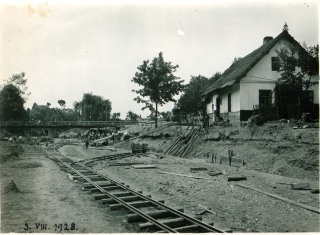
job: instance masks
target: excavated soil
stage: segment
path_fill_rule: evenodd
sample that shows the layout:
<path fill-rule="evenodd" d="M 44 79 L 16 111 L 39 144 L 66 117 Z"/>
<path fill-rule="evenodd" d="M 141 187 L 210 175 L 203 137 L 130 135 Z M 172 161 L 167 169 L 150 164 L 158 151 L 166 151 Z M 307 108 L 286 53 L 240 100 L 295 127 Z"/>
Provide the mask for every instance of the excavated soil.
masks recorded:
<path fill-rule="evenodd" d="M 319 195 L 310 193 L 310 190 L 299 191 L 291 189 L 290 183 L 309 183 L 311 187 L 318 187 L 318 181 L 298 179 L 238 168 L 209 163 L 201 159 L 183 159 L 168 155 L 163 158 L 154 153 L 114 161 L 97 161 L 93 166 L 97 171 L 106 175 L 117 181 L 126 183 L 136 190 L 140 190 L 158 200 L 164 199 L 167 205 L 177 208 L 184 208 L 186 213 L 193 216 L 203 211 L 203 207 L 210 208 L 214 214 L 208 213 L 203 214 L 203 222 L 214 222 L 216 227 L 224 230 L 231 229 L 235 232 L 319 232 L 319 214 L 280 200 L 275 199 L 263 194 L 237 186 L 238 182 L 228 182 L 228 176 L 246 176 L 247 180 L 240 183 L 257 188 L 315 208 L 319 208 Z M 75 159 L 88 158 L 104 155 L 104 150 L 90 149 L 83 153 L 84 146 L 65 146 L 59 150 Z M 111 166 L 115 162 L 139 163 L 156 166 L 154 169 L 136 169 L 131 166 Z M 207 168 L 208 171 L 192 172 L 189 168 Z M 210 176 L 209 172 L 223 173 L 217 176 Z M 191 176 L 199 178 L 188 178 Z"/>
<path fill-rule="evenodd" d="M 156 132 L 149 136 L 113 146 L 85 148 L 85 144 L 64 146 L 59 149 L 60 152 L 71 157 L 75 160 L 92 158 L 115 153 L 130 151 L 131 143 L 147 143 L 150 150 L 145 154 L 113 161 L 97 161 L 91 166 L 98 171 L 137 190 L 141 190 L 145 195 L 150 194 L 155 199 L 164 199 L 165 203 L 176 208 L 184 208 L 186 213 L 192 215 L 202 212 L 203 222 L 213 222 L 216 227 L 222 229 L 230 229 L 236 232 L 319 232 L 319 213 L 301 207 L 240 186 L 238 185 L 250 186 L 268 193 L 275 194 L 301 204 L 314 208 L 319 208 L 319 194 L 313 194 L 308 190 L 292 190 L 290 184 L 299 183 L 308 183 L 311 188 L 319 188 L 319 130 L 312 126 L 304 127 L 285 123 L 268 123 L 260 127 L 213 127 L 200 135 L 185 158 L 159 154 L 168 148 L 179 135 L 188 132 L 187 127 L 171 127 Z M 109 233 L 138 232 L 136 226 L 126 223 L 124 211 L 118 212 L 110 212 L 107 206 L 102 206 L 87 192 L 81 191 L 81 184 L 71 181 L 45 153 L 39 154 L 27 151 L 19 153 L 18 157 L 1 162 L 1 232 L 55 232 L 55 224 L 66 224 L 70 227 L 73 222 L 77 230 L 67 230 L 62 232 L 89 233 Z M 219 156 L 228 156 L 228 150 L 233 150 L 237 158 L 243 159 L 246 164 L 242 167 L 235 167 L 210 163 L 205 155 L 215 153 Z M 132 136 L 154 131 L 153 127 L 134 126 L 124 130 Z M 136 169 L 131 166 L 112 166 L 113 162 L 149 164 L 157 167 L 152 169 Z M 12 180 L 19 191 L 4 193 L 4 189 Z M 10 152 L 11 148 L 1 142 L 1 157 Z M 231 176 L 245 176 L 246 180 L 240 182 L 228 181 Z M 47 224 L 47 231 L 35 228 L 38 223 Z M 203 208 L 209 208 L 212 213 L 204 212 Z M 30 150 L 31 146 L 22 146 L 25 150 Z M 191 168 L 203 169 L 193 172 Z"/>

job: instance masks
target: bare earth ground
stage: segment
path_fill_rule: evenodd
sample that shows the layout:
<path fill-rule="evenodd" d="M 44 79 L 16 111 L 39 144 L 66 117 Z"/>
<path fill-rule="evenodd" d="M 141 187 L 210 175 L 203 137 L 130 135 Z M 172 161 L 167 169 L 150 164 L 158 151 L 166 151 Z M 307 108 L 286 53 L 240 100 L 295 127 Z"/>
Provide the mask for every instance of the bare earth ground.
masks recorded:
<path fill-rule="evenodd" d="M 236 232 L 319 232 L 319 214 L 307 210 L 250 190 L 241 188 L 227 181 L 227 176 L 238 175 L 244 175 L 248 179 L 244 184 L 256 187 L 271 193 L 275 193 L 292 200 L 314 207 L 319 207 L 319 200 L 318 195 L 309 193 L 311 191 L 292 191 L 288 185 L 276 183 L 279 182 L 289 183 L 294 182 L 309 182 L 313 187 L 317 187 L 318 182 L 307 180 L 299 180 L 292 178 L 245 170 L 206 163 L 203 159 L 183 159 L 170 156 L 159 160 L 155 154 L 148 154 L 148 158 L 143 156 L 118 160 L 118 162 L 141 162 L 141 164 L 151 164 L 158 167 L 155 169 L 135 169 L 131 167 L 108 166 L 108 162 L 102 161 L 95 164 L 94 168 L 100 172 L 109 176 L 113 179 L 128 184 L 132 189 L 141 190 L 146 194 L 150 194 L 156 199 L 163 199 L 167 204 L 176 208 L 184 208 L 187 214 L 194 215 L 204 209 L 201 206 L 209 207 L 216 214 L 214 215 L 207 213 L 203 216 L 203 220 L 207 222 L 214 222 L 216 227 L 223 229 L 231 228 Z M 224 175 L 212 177 L 205 173 L 196 173 L 190 172 L 190 167 L 206 167 L 212 170 L 222 171 Z M 79 158 L 83 151 L 83 146 L 65 146 L 60 150 L 65 154 Z M 103 155 L 103 150 L 98 150 L 94 149 L 90 149 L 83 155 L 87 158 Z M 204 179 L 185 178 L 185 177 L 159 173 L 159 171 L 203 177 Z"/>
<path fill-rule="evenodd" d="M 155 165 L 156 169 L 135 169 L 129 166 L 109 166 L 110 162 L 104 161 L 96 162 L 92 167 L 118 181 L 126 183 L 132 188 L 140 190 L 156 199 L 164 199 L 166 204 L 179 208 L 184 208 L 186 213 L 192 215 L 202 211 L 204 207 L 210 208 L 215 214 L 203 213 L 203 221 L 214 222 L 215 226 L 222 229 L 231 229 L 235 232 L 319 232 L 319 214 L 280 200 L 275 199 L 263 194 L 236 186 L 237 182 L 228 182 L 227 177 L 237 175 L 247 176 L 247 180 L 240 183 L 275 194 L 312 207 L 319 208 L 319 194 L 311 194 L 309 190 L 291 190 L 290 183 L 307 182 L 313 188 L 319 187 L 319 137 L 317 128 L 294 129 L 289 125 L 276 125 L 272 123 L 258 128 L 241 128 L 238 133 L 236 128 L 215 127 L 199 138 L 186 158 L 179 158 L 168 155 L 161 159 L 155 154 L 168 148 L 174 139 L 181 133 L 185 133 L 185 127 L 174 127 L 162 131 L 174 135 L 173 137 L 156 139 L 148 138 L 135 140 L 134 142 L 147 143 L 152 151 L 145 156 L 121 159 L 117 162 L 138 162 Z M 21 154 L 18 160 L 1 163 L 1 232 L 25 232 L 25 222 L 32 228 L 31 232 L 55 232 L 54 224 L 75 223 L 78 230 L 74 231 L 78 233 L 121 232 L 138 232 L 135 227 L 124 222 L 124 212 L 112 212 L 93 199 L 91 194 L 81 191 L 81 184 L 72 182 L 54 163 L 43 155 L 42 156 Z M 124 150 L 115 149 L 111 147 L 90 147 L 87 151 L 83 145 L 63 146 L 60 151 L 76 160 L 87 159 L 130 149 L 130 142 L 120 145 Z M 227 156 L 227 149 L 233 149 L 237 157 L 244 159 L 246 166 L 239 168 L 209 163 L 203 155 L 208 152 L 215 152 L 222 156 Z M 4 188 L 13 179 L 21 193 L 4 193 Z M 211 171 L 223 173 L 218 176 L 210 176 L 207 171 L 191 172 L 190 167 L 204 167 Z M 35 229 L 35 223 L 49 224 L 50 230 L 42 231 Z M 127 132 L 142 132 L 152 131 L 152 128 L 132 127 Z M 20 164 L 36 162 L 41 165 L 33 168 L 19 168 Z M 199 176 L 203 179 L 196 179 L 161 173 L 159 171 L 192 176 Z M 220 136 L 230 136 L 215 142 L 211 137 L 220 132 Z"/>
<path fill-rule="evenodd" d="M 65 173 L 61 171 L 53 161 L 48 159 L 45 155 L 27 154 L 22 153 L 17 160 L 7 161 L 1 164 L 1 232 L 4 233 L 14 232 L 19 233 L 27 232 L 38 233 L 56 233 L 60 232 L 62 223 L 62 232 L 67 233 L 113 233 L 134 232 L 127 223 L 123 222 L 123 215 L 114 213 L 110 217 L 108 209 L 103 207 L 93 199 L 93 196 L 81 190 L 81 186 L 71 181 Z M 9 184 L 13 180 L 21 192 L 4 192 L 5 186 Z M 36 224 L 47 224 L 47 229 L 41 229 L 41 225 Z M 31 162 L 33 166 L 38 165 L 38 167 L 27 168 Z M 4 143 L 1 143 L 1 150 L 5 151 Z M 75 225 L 75 230 L 70 230 L 73 222 Z M 25 148 L 35 148 L 28 146 L 22 146 Z"/>

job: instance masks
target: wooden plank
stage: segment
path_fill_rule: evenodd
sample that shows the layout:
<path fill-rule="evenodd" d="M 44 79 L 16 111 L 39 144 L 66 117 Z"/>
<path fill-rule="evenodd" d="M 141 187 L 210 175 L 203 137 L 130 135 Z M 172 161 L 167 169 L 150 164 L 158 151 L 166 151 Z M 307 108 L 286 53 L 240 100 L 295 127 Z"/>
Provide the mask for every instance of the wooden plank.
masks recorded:
<path fill-rule="evenodd" d="M 132 165 L 133 168 L 138 169 L 147 169 L 158 168 L 156 166 L 152 165 Z"/>
<path fill-rule="evenodd" d="M 292 190 L 309 190 L 311 189 L 309 183 L 294 183 L 296 184 L 292 184 L 291 187 Z"/>
<path fill-rule="evenodd" d="M 188 175 L 178 174 L 168 172 L 158 171 L 158 173 L 164 174 L 168 174 L 172 175 L 181 176 L 189 178 L 202 179 L 204 178 L 202 177 L 192 176 Z"/>
<path fill-rule="evenodd" d="M 124 166 L 137 165 L 141 165 L 141 162 L 114 162 L 116 163 L 111 163 L 107 165 L 109 166 Z"/>
<path fill-rule="evenodd" d="M 310 211 L 315 212 L 319 214 L 320 213 L 319 208 L 316 208 L 305 205 L 301 203 L 296 202 L 286 198 L 280 196 L 275 194 L 266 192 L 253 187 L 247 186 L 239 183 L 234 185 L 248 189 L 252 189 L 250 190 L 256 191 L 269 196 L 286 202 L 289 203 L 293 204 L 300 207 L 304 208 Z"/>
<path fill-rule="evenodd" d="M 246 180 L 248 179 L 244 176 L 230 176 L 229 178 L 228 176 L 228 181 L 237 181 Z"/>
<path fill-rule="evenodd" d="M 206 171 L 209 169 L 205 167 L 192 167 L 191 169 L 190 167 L 190 171 Z"/>

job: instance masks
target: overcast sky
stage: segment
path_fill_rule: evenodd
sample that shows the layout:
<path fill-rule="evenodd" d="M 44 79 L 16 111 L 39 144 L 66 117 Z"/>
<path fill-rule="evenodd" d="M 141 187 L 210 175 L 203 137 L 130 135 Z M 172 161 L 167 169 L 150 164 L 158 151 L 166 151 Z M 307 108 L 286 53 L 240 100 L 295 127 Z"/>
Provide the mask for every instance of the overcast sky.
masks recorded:
<path fill-rule="evenodd" d="M 137 88 L 131 81 L 138 67 L 145 60 L 151 60 L 162 51 L 165 60 L 180 65 L 176 75 L 183 79 L 186 83 L 190 81 L 191 76 L 202 75 L 210 78 L 216 72 L 224 72 L 231 64 L 235 57 L 242 57 L 261 46 L 264 36 L 276 36 L 281 33 L 283 26 L 287 21 L 290 34 L 299 42 L 305 42 L 309 45 L 318 44 L 319 28 L 318 16 L 319 8 L 318 1 L 301 0 L 263 1 L 178 1 L 148 3 L 141 1 L 125 1 L 92 3 L 92 1 L 84 1 L 76 3 L 69 1 L 53 1 L 47 0 L 46 3 L 31 1 L 27 5 L 17 2 L 0 3 L 0 84 L 14 74 L 25 72 L 31 94 L 24 107 L 31 108 L 34 102 L 44 105 L 49 101 L 53 107 L 58 107 L 58 99 L 65 99 L 68 108 L 72 108 L 75 101 L 81 101 L 83 93 L 91 93 L 112 101 L 112 112 L 121 112 L 121 118 L 125 118 L 126 113 L 130 110 L 145 116 L 150 114 L 146 111 L 141 111 L 142 105 L 132 100 L 136 96 L 131 90 Z M 159 109 L 161 111 L 172 110 L 173 102 Z"/>

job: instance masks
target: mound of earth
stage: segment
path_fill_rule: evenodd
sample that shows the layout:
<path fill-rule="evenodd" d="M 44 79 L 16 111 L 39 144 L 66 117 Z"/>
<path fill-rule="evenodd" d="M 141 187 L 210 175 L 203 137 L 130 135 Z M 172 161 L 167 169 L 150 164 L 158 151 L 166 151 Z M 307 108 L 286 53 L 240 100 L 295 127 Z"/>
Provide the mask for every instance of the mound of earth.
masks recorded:
<path fill-rule="evenodd" d="M 195 141 L 185 157 L 190 158 L 204 158 L 208 154 L 216 154 L 219 156 L 228 156 L 228 150 L 233 150 L 235 157 L 242 159 L 245 161 L 244 169 L 253 170 L 296 178 L 318 180 L 319 178 L 319 130 L 318 125 L 302 123 L 299 124 L 287 122 L 270 122 L 260 126 L 255 125 L 249 126 L 232 126 L 228 127 L 218 126 L 214 126 L 202 131 L 202 133 Z M 181 136 L 184 136 L 192 129 L 185 126 L 171 126 L 166 128 L 160 127 L 156 129 L 152 126 L 128 126 L 124 131 L 141 135 L 145 135 L 144 138 L 138 138 L 130 141 L 131 143 L 123 143 L 119 145 L 129 151 L 132 143 L 141 143 L 148 144 L 148 148 L 152 151 L 157 152 L 164 152 L 173 144 L 175 140 Z"/>
<path fill-rule="evenodd" d="M 11 180 L 11 182 L 9 184 L 5 185 L 4 189 L 4 193 L 8 194 L 9 193 L 16 193 L 20 192 L 20 191 L 17 186 L 13 180 Z"/>

